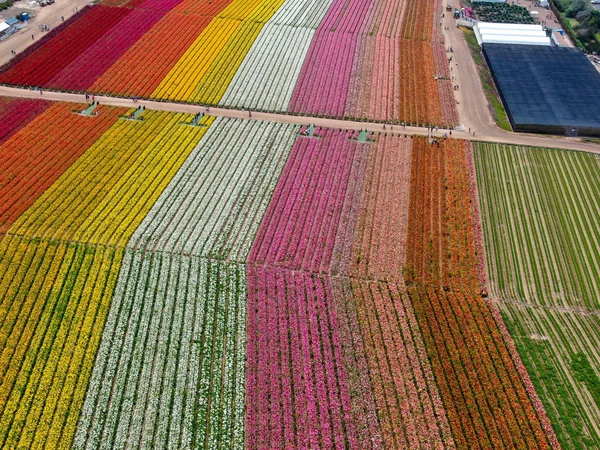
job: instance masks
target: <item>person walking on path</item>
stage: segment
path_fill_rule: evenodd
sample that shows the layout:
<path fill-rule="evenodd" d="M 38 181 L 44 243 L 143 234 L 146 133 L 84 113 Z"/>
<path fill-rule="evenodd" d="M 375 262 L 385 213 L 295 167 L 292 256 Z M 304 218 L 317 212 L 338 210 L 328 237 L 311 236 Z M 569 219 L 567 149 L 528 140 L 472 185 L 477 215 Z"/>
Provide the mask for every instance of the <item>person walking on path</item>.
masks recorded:
<path fill-rule="evenodd" d="M 34 40 L 35 40 L 33 33 L 31 36 L 33 41 Z"/>

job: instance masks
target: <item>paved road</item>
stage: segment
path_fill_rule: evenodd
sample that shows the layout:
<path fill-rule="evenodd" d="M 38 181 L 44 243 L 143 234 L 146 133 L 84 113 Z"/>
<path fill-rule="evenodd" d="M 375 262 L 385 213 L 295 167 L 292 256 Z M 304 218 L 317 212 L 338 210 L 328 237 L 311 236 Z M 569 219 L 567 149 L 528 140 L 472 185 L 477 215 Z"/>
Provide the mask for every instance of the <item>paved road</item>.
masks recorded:
<path fill-rule="evenodd" d="M 537 135 L 507 132 L 492 127 L 489 134 L 480 134 L 478 130 L 475 137 L 464 131 L 452 130 L 452 137 L 470 140 L 489 142 L 498 142 L 510 144 L 561 148 L 600 154 L 600 145 L 582 142 L 573 138 L 548 137 Z M 388 125 L 384 128 L 383 124 L 321 118 L 273 113 L 251 112 L 251 119 L 303 125 L 313 124 L 322 127 L 358 130 L 364 129 L 375 132 L 390 132 L 406 134 L 428 136 L 428 129 L 423 127 Z M 141 100 L 135 104 L 131 99 L 103 96 L 95 97 L 101 104 L 134 108 L 143 104 L 147 109 L 190 113 L 205 112 L 205 106 L 197 105 Z M 85 103 L 85 95 L 48 91 L 38 92 L 28 89 L 0 86 L 0 96 L 6 96 L 28 98 L 42 98 L 47 100 L 80 103 Z M 250 119 L 248 111 L 210 107 L 210 115 L 237 118 Z M 442 136 L 450 130 L 439 130 L 434 136 Z"/>

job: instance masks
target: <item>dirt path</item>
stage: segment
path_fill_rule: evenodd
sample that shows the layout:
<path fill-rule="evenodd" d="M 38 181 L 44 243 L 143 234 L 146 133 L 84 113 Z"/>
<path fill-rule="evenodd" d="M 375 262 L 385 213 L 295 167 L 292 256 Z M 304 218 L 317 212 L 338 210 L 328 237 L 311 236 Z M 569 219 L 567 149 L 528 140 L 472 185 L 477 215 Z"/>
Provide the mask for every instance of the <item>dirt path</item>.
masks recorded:
<path fill-rule="evenodd" d="M 456 27 L 456 21 L 453 17 L 451 12 L 446 12 L 443 22 L 443 30 L 446 48 L 453 48 L 452 56 L 453 60 L 451 64 L 452 69 L 451 73 L 455 78 L 452 84 L 459 85 L 459 89 L 455 93 L 455 97 L 458 102 L 457 106 L 460 122 L 468 132 L 469 127 L 478 134 L 488 136 L 492 135 L 497 131 L 503 131 L 496 127 L 494 120 L 490 111 L 477 68 L 470 53 L 470 50 L 461 30 Z"/>
<path fill-rule="evenodd" d="M 490 126 L 486 130 L 488 134 L 478 131 L 475 137 L 471 135 L 466 131 L 452 131 L 452 137 L 475 141 L 494 142 L 529 146 L 552 147 L 600 154 L 600 145 L 589 143 L 585 143 L 575 138 L 550 137 L 539 135 L 507 132 Z M 305 125 L 313 124 L 321 127 L 357 130 L 363 129 L 374 132 L 392 132 L 402 134 L 428 136 L 428 128 L 396 125 L 384 125 L 380 123 L 359 122 L 344 120 L 261 112 L 251 112 L 251 119 Z M 190 113 L 205 112 L 205 107 L 200 105 L 140 100 L 135 104 L 131 99 L 96 95 L 95 99 L 106 105 L 128 107 L 134 108 L 143 104 L 147 109 Z M 5 96 L 27 98 L 41 98 L 54 101 L 86 103 L 84 95 L 68 93 L 45 91 L 39 92 L 28 89 L 0 86 L 0 96 Z M 241 110 L 210 107 L 210 115 L 246 119 L 250 118 L 247 110 Z M 434 136 L 441 137 L 450 130 L 440 130 Z"/>
<path fill-rule="evenodd" d="M 16 4 L 17 9 L 30 9 L 36 11 L 36 16 L 28 21 L 28 26 L 9 37 L 4 41 L 0 42 L 0 65 L 6 64 L 12 57 L 11 49 L 18 53 L 22 52 L 34 42 L 42 38 L 47 32 L 40 31 L 39 25 L 42 24 L 48 25 L 51 30 L 62 23 L 61 15 L 66 20 L 70 17 L 75 14 L 75 8 L 80 10 L 92 1 L 88 0 L 56 0 L 54 4 L 49 5 L 45 7 L 31 7 L 24 1 Z M 33 35 L 35 39 L 30 38 Z"/>

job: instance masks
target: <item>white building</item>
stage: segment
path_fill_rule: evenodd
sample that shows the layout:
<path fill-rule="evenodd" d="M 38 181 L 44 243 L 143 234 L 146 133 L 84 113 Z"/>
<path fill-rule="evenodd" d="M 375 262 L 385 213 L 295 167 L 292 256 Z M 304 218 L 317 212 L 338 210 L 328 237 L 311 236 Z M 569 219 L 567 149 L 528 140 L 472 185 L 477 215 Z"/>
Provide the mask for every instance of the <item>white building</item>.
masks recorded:
<path fill-rule="evenodd" d="M 541 45 L 548 46 L 552 45 L 551 39 L 547 35 L 541 25 L 537 24 L 533 25 L 521 24 L 510 24 L 481 22 L 477 22 L 474 28 L 475 34 L 479 45 L 486 43 L 524 44 L 527 45 Z"/>

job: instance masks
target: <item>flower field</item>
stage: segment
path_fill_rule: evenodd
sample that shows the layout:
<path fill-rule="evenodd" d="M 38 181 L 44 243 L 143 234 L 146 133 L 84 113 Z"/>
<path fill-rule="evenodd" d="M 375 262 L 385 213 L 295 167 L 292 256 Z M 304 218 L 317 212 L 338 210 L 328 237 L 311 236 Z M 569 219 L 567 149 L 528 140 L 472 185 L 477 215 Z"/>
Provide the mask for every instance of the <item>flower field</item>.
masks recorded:
<path fill-rule="evenodd" d="M 34 86 L 63 91 L 100 93 L 278 112 L 427 125 L 454 126 L 458 120 L 438 14 L 442 2 L 391 0 L 219 0 L 197 2 L 193 0 L 143 0 L 126 2 L 108 1 L 86 8 L 0 69 L 0 84 Z"/>
<path fill-rule="evenodd" d="M 600 205 L 597 179 L 600 175 L 600 161 L 596 155 L 541 148 L 533 148 L 481 143 L 474 149 L 483 221 L 491 294 L 498 304 L 534 384 L 539 393 L 563 448 L 600 448 L 600 382 L 598 376 L 600 372 L 600 336 L 598 322 L 600 279 L 598 270 L 600 259 L 597 228 L 600 221 Z"/>
<path fill-rule="evenodd" d="M 13 156 L 13 141 L 32 142 L 30 166 L 23 166 L 18 159 L 10 161 L 15 168 L 15 177 L 25 179 L 26 183 L 14 183 L 19 189 L 8 185 L 3 195 L 7 199 L 1 255 L 2 303 L 2 383 L 0 391 L 2 433 L 0 441 L 3 448 L 30 447 L 52 447 L 71 440 L 77 424 L 77 413 L 81 408 L 123 255 L 122 247 L 207 128 L 180 125 L 184 115 L 147 112 L 145 122 L 118 120 L 118 113 L 126 110 L 100 108 L 98 116 L 87 117 L 71 113 L 72 105 L 53 105 L 1 146 L 2 158 Z M 37 178 L 24 177 L 23 173 L 29 167 L 29 172 L 44 169 L 56 172 L 55 182 L 40 186 L 34 184 Z M 36 133 L 41 133 L 38 123 L 43 124 L 45 134 L 36 139 Z M 47 118 L 55 124 L 49 133 Z M 61 142 L 73 144 L 73 148 L 59 146 Z"/>
<path fill-rule="evenodd" d="M 583 339 L 574 330 L 595 327 L 594 317 L 548 315 L 519 303 L 501 306 L 516 342 L 509 336 L 496 305 L 481 295 L 488 287 L 476 181 L 481 165 L 476 147 L 477 172 L 470 143 L 446 139 L 436 146 L 423 138 L 164 112 L 99 106 L 96 114 L 82 114 L 83 105 L 14 100 L 0 102 L 0 115 L 19 119 L 0 144 L 0 158 L 9 170 L 1 179 L 0 280 L 0 442 L 1 448 L 353 448 L 559 448 L 544 407 L 552 419 L 582 395 L 587 409 L 595 394 L 559 380 L 541 385 L 541 368 L 550 367 L 562 352 L 573 352 L 574 381 L 594 386 L 594 333 Z M 572 329 L 551 328 L 570 343 L 542 341 L 540 354 L 523 353 L 522 331 L 549 321 L 572 324 Z M 579 442 L 591 443 L 595 417 L 582 414 L 572 416 L 569 427 L 586 433 Z M 548 391 L 567 389 L 564 403 L 541 404 L 533 385 Z M 533 318 L 525 322 L 513 321 L 514 316 Z"/>
<path fill-rule="evenodd" d="M 0 144 L 8 139 L 20 129 L 32 120 L 49 106 L 48 102 L 33 100 L 35 101 L 15 99 L 4 97 L 0 99 Z M 9 164 L 5 164 L 4 167 L 9 167 Z"/>
<path fill-rule="evenodd" d="M 14 101 L 10 104 L 8 113 L 4 117 L 3 122 L 13 126 L 22 125 L 20 130 L 12 129 L 12 136 L 3 142 L 0 159 L 3 169 L 0 187 L 0 233 L 6 232 L 16 219 L 30 207 L 98 138 L 116 123 L 119 113 L 124 111 L 116 108 L 100 107 L 98 118 L 80 116 L 72 113 L 73 105 L 55 104 L 51 106 L 42 101 Z M 30 117 L 38 111 L 38 117 Z M 53 124 L 49 131 L 48 122 Z M 11 118 L 16 122 L 10 123 Z"/>
<path fill-rule="evenodd" d="M 246 295 L 244 261 L 256 229 L 287 155 L 296 127 L 261 123 L 217 120 L 128 243 L 127 258 L 122 268 L 99 354 L 97 370 L 93 373 L 74 448 L 97 448 L 100 442 L 111 447 L 127 442 L 153 442 L 161 448 L 215 447 L 223 445 L 239 448 L 244 443 L 245 327 Z M 147 397 L 148 404 L 132 403 L 129 392 L 123 389 L 133 383 L 140 386 L 139 398 Z M 142 304 L 149 291 L 158 293 L 154 305 L 148 302 L 146 310 L 132 311 L 132 305 Z M 154 384 L 149 382 L 157 369 L 166 375 Z M 139 338 L 140 330 L 154 330 L 148 338 Z M 235 140 L 239 133 L 247 135 L 247 140 Z M 159 308 L 165 315 L 149 314 Z M 133 368 L 123 374 L 123 364 Z M 214 167 L 229 168 L 220 173 Z M 134 424 L 134 435 L 130 434 L 130 424 Z M 174 350 L 167 352 L 170 341 Z M 254 152 L 246 151 L 249 143 Z M 105 386 L 116 386 L 112 391 Z"/>

